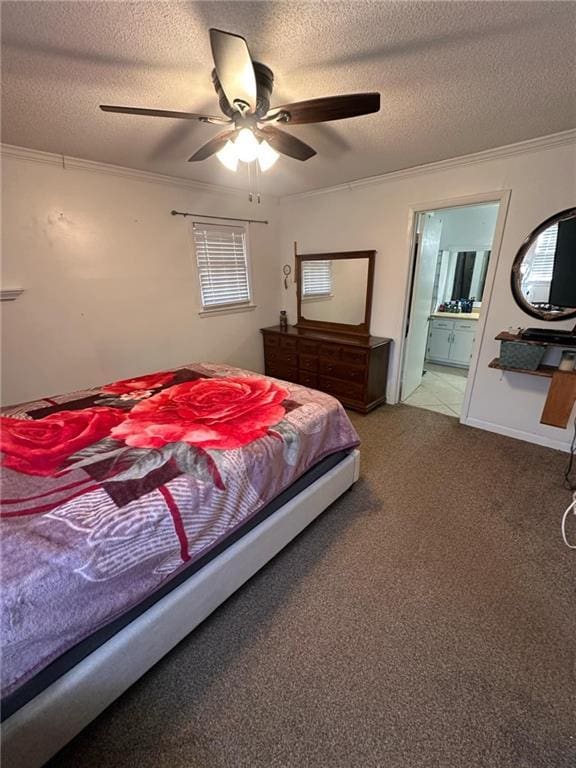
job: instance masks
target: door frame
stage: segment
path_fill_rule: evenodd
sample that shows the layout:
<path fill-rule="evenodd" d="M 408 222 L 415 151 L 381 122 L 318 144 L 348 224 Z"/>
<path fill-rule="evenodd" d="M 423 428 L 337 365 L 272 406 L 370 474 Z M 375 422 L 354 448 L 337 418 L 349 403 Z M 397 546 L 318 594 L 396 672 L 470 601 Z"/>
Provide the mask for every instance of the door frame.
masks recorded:
<path fill-rule="evenodd" d="M 474 343 L 460 419 L 461 423 L 467 423 L 471 396 L 477 372 L 479 353 L 484 338 L 486 322 L 490 309 L 497 266 L 499 261 L 504 230 L 509 208 L 511 189 L 495 191 L 432 201 L 410 205 L 407 235 L 409 262 L 404 292 L 404 304 L 399 354 L 400 364 L 394 390 L 394 402 L 400 403 L 401 390 L 407 343 L 407 325 L 413 290 L 411 276 L 414 270 L 416 255 L 414 248 L 417 232 L 417 219 L 420 214 L 448 208 L 465 207 L 492 202 L 500 204 L 493 239 L 492 247 L 482 299 L 482 310 Z"/>

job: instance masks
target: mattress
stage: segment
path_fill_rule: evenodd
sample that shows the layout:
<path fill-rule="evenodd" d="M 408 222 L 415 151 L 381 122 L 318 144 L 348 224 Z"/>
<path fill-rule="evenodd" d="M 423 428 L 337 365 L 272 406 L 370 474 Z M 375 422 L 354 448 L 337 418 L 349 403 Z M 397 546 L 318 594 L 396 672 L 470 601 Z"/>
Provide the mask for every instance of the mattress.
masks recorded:
<path fill-rule="evenodd" d="M 238 369 L 206 363 L 148 375 L 15 408 L 2 418 L 2 468 L 3 600 L 2 613 L 4 717 L 8 716 L 153 604 L 331 467 L 359 440 L 340 404 L 326 394 Z"/>

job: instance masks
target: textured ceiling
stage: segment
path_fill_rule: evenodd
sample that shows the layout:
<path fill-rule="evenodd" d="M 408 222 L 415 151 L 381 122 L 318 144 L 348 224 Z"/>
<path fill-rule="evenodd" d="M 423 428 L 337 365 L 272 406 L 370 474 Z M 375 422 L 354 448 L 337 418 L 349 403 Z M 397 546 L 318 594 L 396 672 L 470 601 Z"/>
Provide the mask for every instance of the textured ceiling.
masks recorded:
<path fill-rule="evenodd" d="M 7 143 L 213 183 L 247 186 L 247 176 L 226 171 L 215 157 L 197 165 L 185 162 L 188 156 L 220 129 L 212 125 L 101 113 L 99 103 L 218 113 L 217 99 L 209 79 L 212 66 L 207 30 L 211 25 L 246 36 L 254 58 L 273 68 L 277 83 L 272 104 L 355 91 L 381 91 L 382 110 L 374 115 L 329 124 L 288 129 L 317 148 L 319 155 L 304 163 L 283 157 L 261 180 L 262 189 L 280 195 L 330 185 L 460 155 L 572 128 L 576 125 L 576 2 L 343 2 L 2 2 L 2 140 Z"/>

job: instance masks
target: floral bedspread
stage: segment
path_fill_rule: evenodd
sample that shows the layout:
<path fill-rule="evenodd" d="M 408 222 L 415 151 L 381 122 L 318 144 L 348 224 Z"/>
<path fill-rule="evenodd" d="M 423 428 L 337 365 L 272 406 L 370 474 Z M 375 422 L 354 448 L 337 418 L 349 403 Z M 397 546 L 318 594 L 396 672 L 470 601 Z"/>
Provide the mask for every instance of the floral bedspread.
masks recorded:
<path fill-rule="evenodd" d="M 1 418 L 2 486 L 1 513 L 3 600 L 1 619 L 3 653 L 2 690 L 7 695 L 72 646 L 143 600 L 253 515 L 323 457 L 360 442 L 341 405 L 327 394 L 241 370 L 217 364 L 193 364 L 176 370 L 161 372 L 8 409 Z"/>

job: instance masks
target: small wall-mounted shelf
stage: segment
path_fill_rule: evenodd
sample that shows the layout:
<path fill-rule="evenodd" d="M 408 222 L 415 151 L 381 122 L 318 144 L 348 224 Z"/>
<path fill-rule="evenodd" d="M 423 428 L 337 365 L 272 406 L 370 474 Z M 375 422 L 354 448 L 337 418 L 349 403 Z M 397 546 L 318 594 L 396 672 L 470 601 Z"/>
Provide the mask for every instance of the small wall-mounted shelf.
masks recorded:
<path fill-rule="evenodd" d="M 500 358 L 494 358 L 489 364 L 490 368 L 513 372 L 552 378 L 554 373 L 558 370 L 557 367 L 545 365 L 541 365 L 535 370 L 520 368 L 514 368 L 500 364 Z"/>
<path fill-rule="evenodd" d="M 0 289 L 0 301 L 12 301 L 18 298 L 24 291 L 24 289 Z"/>
<path fill-rule="evenodd" d="M 510 333 L 510 332 L 503 331 L 494 338 L 499 341 L 504 341 L 519 342 L 523 344 L 553 347 L 557 347 L 576 351 L 576 345 L 564 342 L 556 341 L 547 341 L 527 339 L 522 338 L 520 335 Z"/>
<path fill-rule="evenodd" d="M 570 419 L 571 413 L 576 401 L 576 370 L 568 371 L 561 371 L 557 366 L 541 365 L 535 370 L 508 367 L 501 364 L 499 358 L 495 358 L 490 362 L 489 367 L 509 372 L 532 375 L 551 379 L 550 385 L 540 422 L 547 425 L 562 428 L 566 428 Z M 519 342 L 527 344 L 537 344 L 574 350 L 573 346 L 555 342 L 548 343 L 525 340 L 518 335 L 502 332 L 496 336 L 496 340 Z"/>

